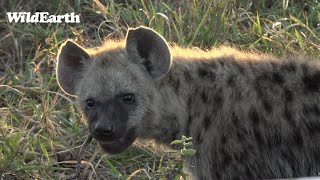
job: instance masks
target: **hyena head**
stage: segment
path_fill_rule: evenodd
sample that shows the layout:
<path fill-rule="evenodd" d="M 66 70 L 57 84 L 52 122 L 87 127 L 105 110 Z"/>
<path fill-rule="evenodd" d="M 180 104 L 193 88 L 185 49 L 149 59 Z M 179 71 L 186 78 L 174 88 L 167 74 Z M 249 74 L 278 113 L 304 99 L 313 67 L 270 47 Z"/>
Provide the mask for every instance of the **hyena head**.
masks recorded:
<path fill-rule="evenodd" d="M 131 145 L 137 136 L 139 136 L 139 129 L 152 121 L 152 112 L 155 106 L 154 101 L 156 94 L 155 81 L 159 79 L 169 71 L 171 63 L 171 57 L 169 49 L 164 39 L 158 34 L 152 30 L 144 27 L 140 27 L 135 29 L 130 29 L 127 34 L 125 46 L 117 46 L 110 44 L 114 48 L 102 47 L 96 50 L 86 50 L 75 43 L 71 41 L 66 41 L 62 46 L 58 55 L 57 78 L 60 87 L 68 94 L 76 96 L 78 103 L 87 119 L 90 133 L 100 144 L 105 151 L 112 154 L 121 152 Z"/>

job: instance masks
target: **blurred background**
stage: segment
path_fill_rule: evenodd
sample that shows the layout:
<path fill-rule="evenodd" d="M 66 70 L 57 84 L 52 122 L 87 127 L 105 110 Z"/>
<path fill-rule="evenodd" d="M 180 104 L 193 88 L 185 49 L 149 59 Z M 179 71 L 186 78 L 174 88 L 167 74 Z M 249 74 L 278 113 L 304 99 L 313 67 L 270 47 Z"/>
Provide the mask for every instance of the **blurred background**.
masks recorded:
<path fill-rule="evenodd" d="M 306 54 L 320 58 L 320 2 L 313 0 L 185 0 L 178 1 L 172 0 L 155 1 L 147 0 L 54 0 L 50 1 L 40 0 L 0 0 L 0 179 L 73 179 L 75 172 L 75 160 L 81 144 L 85 141 L 88 131 L 79 111 L 70 97 L 64 95 L 57 85 L 55 71 L 57 51 L 60 45 L 69 38 L 86 47 L 95 47 L 107 39 L 119 40 L 124 38 L 128 27 L 134 27 L 142 25 L 150 27 L 160 33 L 171 43 L 186 47 L 197 47 L 203 49 L 208 49 L 222 45 L 233 46 L 246 51 L 255 51 L 271 53 L 277 56 L 285 54 L 302 55 Z M 177 179 L 185 175 L 182 169 L 182 160 L 174 153 L 160 150 L 151 143 L 138 143 L 127 151 L 119 155 L 110 155 L 104 154 L 93 141 L 86 149 L 82 157 L 82 165 L 83 179 Z M 60 23 L 42 24 L 18 23 L 9 23 L 5 12 L 48 12 L 52 14 L 61 15 L 74 12 L 80 15 L 81 23 L 75 24 Z"/>

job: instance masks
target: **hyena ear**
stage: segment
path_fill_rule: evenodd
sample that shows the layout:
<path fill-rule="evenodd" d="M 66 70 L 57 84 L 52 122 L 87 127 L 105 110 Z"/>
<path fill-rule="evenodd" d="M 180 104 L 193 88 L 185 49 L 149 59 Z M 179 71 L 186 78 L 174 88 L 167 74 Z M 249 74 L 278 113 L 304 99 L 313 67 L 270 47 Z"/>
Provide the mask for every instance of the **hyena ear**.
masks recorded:
<path fill-rule="evenodd" d="M 58 61 L 57 70 L 57 80 L 59 85 L 65 93 L 72 95 L 75 95 L 77 86 L 81 80 L 85 66 L 87 66 L 91 61 L 90 55 L 79 45 L 69 40 L 67 40 L 61 47 L 57 57 Z"/>
<path fill-rule="evenodd" d="M 163 37 L 156 32 L 148 28 L 144 27 L 140 27 L 135 29 L 129 29 L 126 40 L 126 49 L 128 56 L 130 60 L 137 64 L 142 64 L 150 74 L 153 79 L 159 79 L 169 71 L 171 63 L 171 56 L 169 48 L 166 42 Z"/>

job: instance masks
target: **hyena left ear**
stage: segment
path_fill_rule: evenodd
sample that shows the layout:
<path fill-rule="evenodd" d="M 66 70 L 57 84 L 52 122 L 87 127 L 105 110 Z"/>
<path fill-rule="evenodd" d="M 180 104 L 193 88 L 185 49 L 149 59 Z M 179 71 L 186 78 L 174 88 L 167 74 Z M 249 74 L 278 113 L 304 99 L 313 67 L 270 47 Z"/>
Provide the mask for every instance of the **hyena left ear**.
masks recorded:
<path fill-rule="evenodd" d="M 169 71 L 171 63 L 171 56 L 169 48 L 166 42 L 163 37 L 156 32 L 148 28 L 144 27 L 139 27 L 134 29 L 129 29 L 126 40 L 126 49 L 129 59 L 135 63 L 143 65 L 150 74 L 154 80 L 159 79 Z"/>
<path fill-rule="evenodd" d="M 58 84 L 67 94 L 74 95 L 76 94 L 76 90 L 78 87 L 83 76 L 83 72 L 87 66 L 91 63 L 91 58 L 89 54 L 79 45 L 69 40 L 67 40 L 61 47 L 57 57 L 58 61 L 57 69 L 56 71 Z"/>

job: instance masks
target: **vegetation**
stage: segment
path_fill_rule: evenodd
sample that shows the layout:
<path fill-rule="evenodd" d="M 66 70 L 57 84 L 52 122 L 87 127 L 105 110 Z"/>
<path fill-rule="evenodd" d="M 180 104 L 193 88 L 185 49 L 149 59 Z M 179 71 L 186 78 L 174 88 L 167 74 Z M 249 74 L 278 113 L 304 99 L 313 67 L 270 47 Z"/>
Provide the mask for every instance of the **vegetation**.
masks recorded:
<path fill-rule="evenodd" d="M 187 47 L 197 47 L 206 49 L 220 45 L 229 45 L 245 50 L 267 52 L 277 55 L 288 54 L 306 54 L 320 57 L 320 2 L 315 0 L 285 0 L 281 1 L 271 0 L 205 0 L 201 1 L 193 0 L 176 1 L 172 0 L 161 1 L 141 0 L 68 0 L 41 1 L 7 0 L 0 2 L 0 169 L 1 179 L 71 179 L 75 174 L 75 168 L 76 156 L 88 133 L 85 123 L 81 119 L 80 112 L 72 101 L 72 97 L 66 96 L 58 87 L 55 74 L 56 58 L 59 46 L 65 39 L 70 38 L 87 47 L 93 47 L 100 44 L 107 38 L 121 39 L 125 37 L 127 27 L 134 27 L 142 25 L 151 27 L 160 33 L 170 42 Z M 184 174 L 181 167 L 182 161 L 173 154 L 166 151 L 159 151 L 156 147 L 140 143 L 120 155 L 109 155 L 102 153 L 94 141 L 84 152 L 82 167 L 83 177 L 95 179 L 158 179 L 162 178 L 172 179 Z M 42 11 L 52 14 L 62 14 L 74 12 L 81 15 L 81 23 L 77 24 L 58 23 L 54 24 L 42 24 L 8 23 L 5 12 L 35 12 Z"/>

